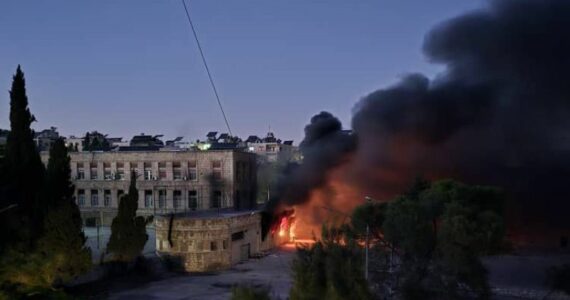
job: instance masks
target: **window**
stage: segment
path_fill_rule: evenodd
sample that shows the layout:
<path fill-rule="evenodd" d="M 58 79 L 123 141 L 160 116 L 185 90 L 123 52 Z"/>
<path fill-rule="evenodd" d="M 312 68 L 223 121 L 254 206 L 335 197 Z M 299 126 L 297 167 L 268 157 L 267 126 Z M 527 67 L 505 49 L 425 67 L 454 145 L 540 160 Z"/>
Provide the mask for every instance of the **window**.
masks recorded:
<path fill-rule="evenodd" d="M 216 161 L 212 161 L 212 169 L 213 179 L 216 180 L 221 180 L 222 178 L 222 165 L 221 161 L 217 160 Z"/>
<path fill-rule="evenodd" d="M 188 175 L 187 179 L 192 181 L 196 181 L 197 179 L 197 165 L 196 161 L 191 161 L 189 162 L 188 163 Z"/>
<path fill-rule="evenodd" d="M 77 163 L 77 177 L 76 179 L 80 180 L 84 180 L 85 178 L 85 173 L 84 164 L 82 163 Z"/>
<path fill-rule="evenodd" d="M 166 190 L 159 190 L 159 208 L 165 208 L 166 206 Z"/>
<path fill-rule="evenodd" d="M 124 180 L 125 178 L 125 172 L 124 163 L 122 162 L 118 162 L 117 165 L 117 170 L 116 179 L 120 180 Z"/>
<path fill-rule="evenodd" d="M 144 180 L 152 180 L 152 167 L 150 162 L 144 162 Z"/>
<path fill-rule="evenodd" d="M 97 164 L 95 163 L 90 163 L 90 179 L 93 180 L 97 180 Z"/>
<path fill-rule="evenodd" d="M 105 162 L 103 163 L 104 175 L 104 179 L 107 180 L 112 180 L 111 168 L 111 164 L 107 162 Z"/>
<path fill-rule="evenodd" d="M 98 198 L 98 190 L 91 190 L 91 206 L 97 206 L 99 205 Z"/>
<path fill-rule="evenodd" d="M 223 250 L 226 250 L 228 245 L 227 240 L 223 240 Z"/>
<path fill-rule="evenodd" d="M 219 208 L 221 207 L 222 199 L 222 192 L 220 191 L 214 191 L 213 196 L 213 198 L 211 204 L 211 208 Z"/>
<path fill-rule="evenodd" d="M 236 232 L 231 235 L 231 239 L 232 241 L 236 241 L 239 240 L 244 239 L 244 231 L 238 231 L 240 232 Z"/>
<path fill-rule="evenodd" d="M 215 241 L 211 241 L 210 244 L 210 250 L 212 251 L 216 251 L 217 249 L 217 242 Z"/>
<path fill-rule="evenodd" d="M 173 192 L 173 205 L 175 209 L 182 207 L 182 194 L 180 190 L 176 190 L 174 191 Z"/>
<path fill-rule="evenodd" d="M 151 190 L 145 190 L 144 195 L 144 204 L 145 208 L 149 208 L 153 207 L 153 191 Z"/>
<path fill-rule="evenodd" d="M 111 204 L 111 191 L 109 190 L 104 190 L 104 205 L 105 207 L 109 207 Z"/>
<path fill-rule="evenodd" d="M 192 190 L 188 192 L 188 205 L 191 210 L 196 210 L 198 206 L 197 192 L 196 190 Z"/>
<path fill-rule="evenodd" d="M 159 162 L 159 179 L 161 180 L 165 180 L 166 178 L 166 173 L 167 175 L 166 168 L 166 163 L 164 162 Z"/>
<path fill-rule="evenodd" d="M 173 179 L 176 180 L 181 180 L 182 178 L 182 174 L 181 163 L 179 162 L 174 162 L 173 165 Z"/>
<path fill-rule="evenodd" d="M 78 201 L 78 206 L 83 207 L 85 204 L 85 191 L 83 189 L 79 189 L 78 192 L 78 198 L 77 203 Z"/>

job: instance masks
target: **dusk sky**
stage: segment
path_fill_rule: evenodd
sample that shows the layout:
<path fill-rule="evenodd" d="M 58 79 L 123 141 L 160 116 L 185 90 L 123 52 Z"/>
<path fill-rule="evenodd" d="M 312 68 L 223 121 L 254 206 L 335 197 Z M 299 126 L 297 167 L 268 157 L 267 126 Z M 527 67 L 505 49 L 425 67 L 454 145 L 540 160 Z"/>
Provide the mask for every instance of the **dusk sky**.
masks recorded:
<path fill-rule="evenodd" d="M 21 64 L 26 76 L 30 109 L 39 121 L 32 126 L 40 130 L 55 125 L 63 135 L 80 135 L 93 130 L 128 139 L 137 133 L 164 134 L 167 139 L 179 136 L 192 140 L 204 138 L 207 131 L 226 131 L 180 0 L 47 1 L 1 1 L 0 6 L 0 114 L 0 128 L 8 128 L 9 88 L 17 65 Z M 421 51 L 424 34 L 441 21 L 484 5 L 483 1 L 432 0 L 428 2 L 407 0 L 340 1 L 222 1 L 194 0 L 187 3 L 234 134 L 244 138 L 252 134 L 265 135 L 269 126 L 281 139 L 294 139 L 296 144 L 302 139 L 304 126 L 315 113 L 326 110 L 339 117 L 348 128 L 352 107 L 362 96 L 392 83 L 409 72 L 423 72 L 430 76 L 442 67 L 427 62 Z"/>

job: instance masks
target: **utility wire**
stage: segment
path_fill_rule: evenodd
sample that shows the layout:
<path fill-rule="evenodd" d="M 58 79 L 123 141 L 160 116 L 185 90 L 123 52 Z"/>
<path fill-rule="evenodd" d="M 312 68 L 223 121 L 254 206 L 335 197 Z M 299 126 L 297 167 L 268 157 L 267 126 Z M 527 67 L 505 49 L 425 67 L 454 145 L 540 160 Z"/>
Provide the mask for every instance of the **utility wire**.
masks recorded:
<path fill-rule="evenodd" d="M 201 45 L 198 38 L 197 33 L 194 26 L 189 13 L 185 0 L 181 0 L 185 10 L 187 18 L 194 36 L 198 48 L 205 68 L 210 82 L 218 104 L 226 125 L 229 132 L 230 136 L 233 136 L 230 126 L 222 105 L 220 99 L 210 71 L 205 58 Z"/>

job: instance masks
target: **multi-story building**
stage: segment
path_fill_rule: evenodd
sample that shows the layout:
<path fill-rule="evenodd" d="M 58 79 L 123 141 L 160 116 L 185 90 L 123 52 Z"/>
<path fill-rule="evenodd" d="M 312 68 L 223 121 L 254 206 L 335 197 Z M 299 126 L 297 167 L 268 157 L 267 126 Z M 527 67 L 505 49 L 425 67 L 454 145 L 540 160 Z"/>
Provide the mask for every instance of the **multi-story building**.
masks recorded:
<path fill-rule="evenodd" d="M 60 137 L 56 127 L 51 127 L 48 129 L 46 129 L 39 132 L 35 132 L 34 135 L 34 142 L 35 142 L 38 149 L 38 150 L 43 151 L 49 150 L 52 144 Z"/>
<path fill-rule="evenodd" d="M 65 140 L 66 147 L 70 148 L 71 149 L 76 152 L 79 151 L 83 151 L 83 147 L 85 138 L 83 137 L 79 137 L 72 135 L 68 137 Z"/>
<path fill-rule="evenodd" d="M 94 152 L 70 152 L 71 174 L 75 188 L 75 198 L 86 223 L 100 222 L 99 224 L 109 225 L 116 214 L 120 197 L 128 191 L 131 174 L 137 175 L 137 185 L 139 198 L 138 211 L 139 215 L 149 215 L 199 210 L 214 210 L 232 207 L 236 209 L 251 209 L 255 206 L 256 168 L 256 159 L 255 154 L 233 149 L 226 150 L 190 151 L 116 151 Z M 49 156 L 47 152 L 42 152 L 42 159 L 46 164 Z"/>
<path fill-rule="evenodd" d="M 296 159 L 297 151 L 297 147 L 293 146 L 293 141 L 282 141 L 276 138 L 272 132 L 268 132 L 266 138 L 260 138 L 254 135 L 249 136 L 247 140 L 245 141 L 247 145 L 249 151 L 258 154 L 260 159 L 263 159 L 269 162 L 275 162 L 281 159 L 287 161 Z"/>

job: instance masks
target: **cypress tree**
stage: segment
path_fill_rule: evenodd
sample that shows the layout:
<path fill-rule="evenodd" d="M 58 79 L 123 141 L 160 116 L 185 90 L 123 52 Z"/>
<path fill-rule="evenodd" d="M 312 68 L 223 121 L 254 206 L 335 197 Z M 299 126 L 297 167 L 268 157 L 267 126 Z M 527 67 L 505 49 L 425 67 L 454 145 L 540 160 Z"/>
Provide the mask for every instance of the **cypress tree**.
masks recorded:
<path fill-rule="evenodd" d="M 80 212 L 73 195 L 74 187 L 71 182 L 70 159 L 63 139 L 58 139 L 51 147 L 47 170 L 47 180 L 46 199 L 49 204 L 49 209 L 45 224 L 45 233 L 39 242 L 39 251 L 45 256 L 45 260 L 48 267 L 44 269 L 51 286 L 57 286 L 72 279 L 76 276 L 88 270 L 91 264 L 91 251 L 85 246 L 86 238 L 83 232 Z"/>
<path fill-rule="evenodd" d="M 14 209 L 4 212 L 2 219 L 2 227 L 11 234 L 3 234 L 0 247 L 4 249 L 7 244 L 11 244 L 15 241 L 23 242 L 23 245 L 31 246 L 41 233 L 45 214 L 47 209 L 46 204 L 41 202 L 39 197 L 43 184 L 45 170 L 33 139 L 33 132 L 30 126 L 35 120 L 28 107 L 24 74 L 19 65 L 13 79 L 13 83 L 10 92 L 10 118 L 11 130 L 8 134 L 1 174 L 0 184 L 2 185 L 2 209 L 11 205 L 17 205 Z"/>
<path fill-rule="evenodd" d="M 51 146 L 49 154 L 49 157 L 46 174 L 46 189 L 45 198 L 48 202 L 48 206 L 51 208 L 56 208 L 69 203 L 75 204 L 73 200 L 74 188 L 71 181 L 70 159 L 68 154 L 68 150 L 65 145 L 64 141 L 60 138 L 55 141 Z"/>
<path fill-rule="evenodd" d="M 86 238 L 83 232 L 79 209 L 74 200 L 73 193 L 74 189 L 70 177 L 70 161 L 65 144 L 61 138 L 51 145 L 46 178 L 46 187 L 42 200 L 48 204 L 48 212 L 45 218 L 43 235 L 39 239 L 34 248 L 26 252 L 11 251 L 4 262 L 0 276 L 0 280 L 16 287 L 21 294 L 27 294 L 42 291 L 48 291 L 58 287 L 88 270 L 91 265 L 91 251 L 85 246 Z"/>
<path fill-rule="evenodd" d="M 152 217 L 146 218 L 140 216 L 136 216 L 136 212 L 138 208 L 138 191 L 136 187 L 136 174 L 132 171 L 129 190 L 128 194 L 122 197 L 120 200 L 117 216 L 113 219 L 111 229 L 111 235 L 107 247 L 107 253 L 111 254 L 113 261 L 121 263 L 128 263 L 133 261 L 142 254 L 142 251 L 148 238 L 146 231 L 146 225 L 152 221 Z"/>

